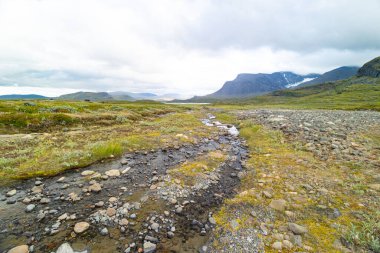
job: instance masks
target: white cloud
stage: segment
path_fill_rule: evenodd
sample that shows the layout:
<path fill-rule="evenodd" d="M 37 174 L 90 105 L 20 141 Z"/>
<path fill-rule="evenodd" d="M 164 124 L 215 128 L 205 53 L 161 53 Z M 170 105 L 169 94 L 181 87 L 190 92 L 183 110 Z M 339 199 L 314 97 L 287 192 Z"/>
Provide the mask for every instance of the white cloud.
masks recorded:
<path fill-rule="evenodd" d="M 0 85 L 17 83 L 21 86 L 28 86 L 100 91 L 109 90 L 146 91 L 159 93 L 176 92 L 191 94 L 204 94 L 216 90 L 227 80 L 233 79 L 238 73 L 272 72 L 282 70 L 289 70 L 301 73 L 326 71 L 342 65 L 359 65 L 380 54 L 380 34 L 375 24 L 380 24 L 380 2 L 376 0 L 367 0 L 365 4 L 354 0 L 319 1 L 297 0 L 272 1 L 226 0 L 164 0 L 160 1 L 148 0 L 135 1 L 115 0 L 106 1 L 96 0 L 0 0 Z"/>

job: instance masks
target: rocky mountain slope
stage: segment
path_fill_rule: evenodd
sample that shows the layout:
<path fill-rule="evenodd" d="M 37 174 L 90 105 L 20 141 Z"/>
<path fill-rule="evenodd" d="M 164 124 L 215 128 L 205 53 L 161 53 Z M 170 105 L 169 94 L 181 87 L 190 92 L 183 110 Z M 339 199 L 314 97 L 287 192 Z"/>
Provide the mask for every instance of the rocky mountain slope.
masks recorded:
<path fill-rule="evenodd" d="M 314 85 L 329 82 L 336 81 L 349 78 L 356 75 L 358 71 L 359 67 L 353 66 L 342 66 L 344 67 L 337 68 L 327 72 L 316 78 L 310 81 L 305 82 L 299 85 L 299 87 L 302 87 Z"/>
<path fill-rule="evenodd" d="M 233 81 L 228 81 L 224 84 L 222 88 L 214 93 L 205 97 L 213 98 L 244 97 L 258 95 L 273 91 L 278 90 L 301 83 L 306 80 L 319 77 L 319 74 L 300 75 L 290 72 L 276 72 L 271 74 L 265 74 L 261 73 L 257 74 L 239 74 Z"/>
<path fill-rule="evenodd" d="M 358 71 L 358 76 L 363 76 L 376 77 L 374 78 L 380 77 L 380 57 L 378 57 L 368 62 L 361 67 Z"/>

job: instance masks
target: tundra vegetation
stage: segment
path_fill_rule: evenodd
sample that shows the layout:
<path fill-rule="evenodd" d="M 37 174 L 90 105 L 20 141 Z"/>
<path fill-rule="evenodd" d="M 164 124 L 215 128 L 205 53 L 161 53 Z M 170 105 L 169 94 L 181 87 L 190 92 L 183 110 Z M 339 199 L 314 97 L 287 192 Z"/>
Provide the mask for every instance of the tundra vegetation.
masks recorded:
<path fill-rule="evenodd" d="M 244 172 L 238 176 L 241 181 L 233 197 L 225 199 L 222 205 L 215 210 L 213 216 L 216 226 L 211 238 L 209 247 L 217 252 L 228 252 L 233 237 L 237 234 L 251 233 L 253 227 L 265 252 L 278 252 L 279 245 L 284 252 L 298 252 L 304 250 L 312 252 L 342 252 L 349 249 L 355 252 L 380 252 L 380 217 L 379 186 L 380 126 L 376 124 L 354 136 L 347 135 L 351 143 L 360 143 L 360 150 L 367 150 L 370 162 L 359 160 L 323 159 L 311 151 L 308 144 L 283 133 L 282 129 L 263 124 L 254 117 L 242 117 L 244 111 L 263 107 L 275 109 L 281 107 L 301 109 L 344 109 L 348 110 L 367 109 L 379 110 L 380 91 L 378 86 L 359 84 L 346 86 L 338 82 L 327 86 L 323 92 L 314 93 L 318 86 L 280 92 L 239 103 L 208 105 L 177 105 L 152 102 L 85 102 L 37 100 L 33 101 L 0 101 L 0 184 L 5 187 L 20 179 L 54 176 L 66 170 L 85 167 L 91 164 L 118 157 L 128 152 L 144 152 L 162 148 L 177 148 L 185 144 L 196 144 L 203 138 L 214 137 L 215 129 L 203 125 L 201 121 L 211 112 L 221 122 L 237 126 L 249 150 L 249 158 L 245 161 Z M 166 172 L 180 185 L 191 187 L 201 178 L 211 173 L 227 161 L 227 153 L 223 150 L 201 153 L 193 160 L 180 163 Z"/>

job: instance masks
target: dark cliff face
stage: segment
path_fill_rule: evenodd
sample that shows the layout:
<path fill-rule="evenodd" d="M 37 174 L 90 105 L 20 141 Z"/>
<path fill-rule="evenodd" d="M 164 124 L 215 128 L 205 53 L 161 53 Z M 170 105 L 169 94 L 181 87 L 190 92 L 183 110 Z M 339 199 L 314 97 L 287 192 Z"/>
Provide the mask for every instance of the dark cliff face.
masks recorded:
<path fill-rule="evenodd" d="M 371 77 L 380 78 L 380 57 L 378 57 L 364 64 L 358 71 L 358 76 L 367 76 Z"/>

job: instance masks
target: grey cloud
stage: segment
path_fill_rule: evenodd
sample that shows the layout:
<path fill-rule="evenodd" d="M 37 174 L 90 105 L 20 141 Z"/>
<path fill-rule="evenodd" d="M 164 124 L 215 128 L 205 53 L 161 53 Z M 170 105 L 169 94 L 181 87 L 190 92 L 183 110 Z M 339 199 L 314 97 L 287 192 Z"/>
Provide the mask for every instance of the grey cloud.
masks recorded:
<path fill-rule="evenodd" d="M 380 2 L 376 0 L 361 1 L 349 0 L 323 1 L 294 0 L 272 1 L 215 1 L 209 7 L 204 9 L 200 17 L 195 23 L 187 24 L 185 35 L 182 42 L 187 46 L 198 48 L 220 49 L 226 47 L 235 47 L 243 49 L 250 49 L 267 46 L 277 50 L 290 50 L 299 52 L 318 50 L 326 48 L 345 50 L 380 49 L 380 34 L 377 26 L 380 22 Z"/>
<path fill-rule="evenodd" d="M 376 0 L 357 1 L 353 0 L 208 0 L 147 0 L 135 1 L 113 0 L 108 1 L 96 0 L 55 0 L 43 1 L 21 0 L 0 0 L 0 84 L 7 85 L 33 86 L 98 90 L 148 91 L 162 93 L 205 94 L 220 87 L 224 81 L 232 79 L 240 72 L 271 72 L 288 70 L 300 73 L 322 72 L 344 65 L 359 65 L 380 54 L 380 34 L 378 30 L 380 1 Z"/>

